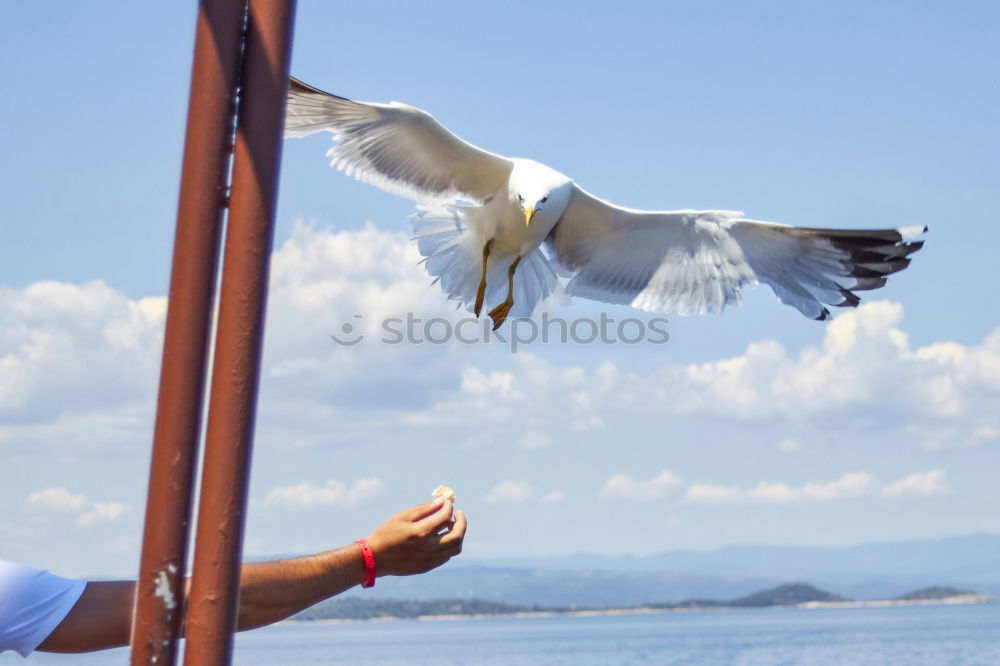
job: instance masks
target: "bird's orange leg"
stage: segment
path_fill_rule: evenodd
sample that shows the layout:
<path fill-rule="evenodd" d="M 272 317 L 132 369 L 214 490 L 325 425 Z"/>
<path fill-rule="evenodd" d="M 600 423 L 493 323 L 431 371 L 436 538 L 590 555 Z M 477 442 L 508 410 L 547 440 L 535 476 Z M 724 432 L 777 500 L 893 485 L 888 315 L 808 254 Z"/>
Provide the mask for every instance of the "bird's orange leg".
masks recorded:
<path fill-rule="evenodd" d="M 487 264 L 493 239 L 489 239 L 483 247 L 483 254 L 481 280 L 477 292 L 474 308 L 474 314 L 479 318 L 484 301 L 486 286 Z"/>
<path fill-rule="evenodd" d="M 494 321 L 493 330 L 497 330 L 503 323 L 507 317 L 513 304 L 513 280 L 515 271 L 522 257 L 518 256 L 511 264 L 508 270 L 508 293 L 505 301 L 489 312 L 490 318 Z"/>

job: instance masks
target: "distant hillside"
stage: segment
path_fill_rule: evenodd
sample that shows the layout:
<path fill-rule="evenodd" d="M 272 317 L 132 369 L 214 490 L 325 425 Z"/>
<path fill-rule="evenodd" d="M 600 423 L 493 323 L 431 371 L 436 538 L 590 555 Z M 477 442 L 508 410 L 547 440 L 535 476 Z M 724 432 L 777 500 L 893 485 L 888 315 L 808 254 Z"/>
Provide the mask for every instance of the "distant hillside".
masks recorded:
<path fill-rule="evenodd" d="M 563 571 L 540 568 L 525 569 L 510 567 L 461 566 L 450 564 L 420 576 L 382 578 L 373 589 L 351 592 L 365 598 L 429 600 L 445 598 L 462 599 L 484 599 L 495 602 L 517 605 L 539 604 L 550 607 L 583 607 L 594 608 L 634 606 L 656 601 L 671 602 L 694 598 L 709 599 L 731 599 L 771 586 L 780 581 L 751 578 L 728 578 L 668 572 L 631 572 L 588 570 L 584 571 Z"/>
<path fill-rule="evenodd" d="M 1000 535 L 986 533 L 930 540 L 870 543 L 847 547 L 737 546 L 708 551 L 674 550 L 648 556 L 611 556 L 584 554 L 552 557 L 502 558 L 466 564 L 456 560 L 453 571 L 469 566 L 486 569 L 545 571 L 555 575 L 590 575 L 599 570 L 610 578 L 613 572 L 633 574 L 647 572 L 656 576 L 651 582 L 658 599 L 713 598 L 732 598 L 792 579 L 807 580 L 823 588 L 837 590 L 846 596 L 861 599 L 891 599 L 933 581 L 955 588 L 971 588 L 1000 597 Z"/>
<path fill-rule="evenodd" d="M 439 569 L 420 576 L 383 578 L 374 589 L 348 593 L 368 599 L 411 599 L 415 600 L 476 599 L 515 606 L 578 607 L 597 608 L 634 606 L 651 603 L 668 605 L 721 603 L 709 600 L 737 599 L 791 580 L 806 581 L 820 588 L 859 600 L 894 599 L 932 583 L 957 589 L 972 589 L 1000 598 L 1000 535 L 979 534 L 935 540 L 877 543 L 841 548 L 806 548 L 779 546 L 738 546 L 703 552 L 675 550 L 645 557 L 589 555 L 485 560 L 469 560 L 465 555 Z"/>
<path fill-rule="evenodd" d="M 954 579 L 1000 583 L 1000 534 L 981 533 L 940 539 L 869 543 L 845 547 L 807 547 L 768 545 L 739 545 L 704 551 L 678 549 L 647 556 L 580 554 L 550 557 L 500 558 L 476 562 L 484 566 L 571 570 L 592 569 L 626 571 L 654 571 L 691 572 L 704 576 L 768 578 L 774 580 L 798 579 L 815 581 L 830 577 L 847 577 L 852 579 L 887 576 L 895 578 L 910 577 L 939 580 Z"/>
<path fill-rule="evenodd" d="M 817 601 L 827 602 L 834 601 L 847 601 L 844 597 L 831 594 L 806 583 L 792 583 L 778 586 L 751 594 L 732 601 L 727 605 L 742 607 L 754 607 L 784 605 L 789 605 Z"/>
<path fill-rule="evenodd" d="M 404 619 L 427 616 L 474 615 L 506 615 L 535 612 L 564 613 L 585 610 L 607 610 L 624 611 L 738 608 L 758 608 L 780 606 L 792 606 L 814 602 L 848 602 L 845 598 L 825 591 L 806 583 L 790 583 L 755 592 L 730 601 L 691 599 L 675 603 L 661 602 L 614 607 L 588 608 L 577 606 L 549 606 L 503 603 L 480 599 L 448 599 L 414 600 L 338 597 L 324 601 L 295 615 L 292 619 L 302 621 L 334 619 L 366 620 L 391 618 Z M 896 602 L 917 602 L 961 596 L 976 595 L 972 592 L 946 587 L 928 587 L 899 597 Z"/>
<path fill-rule="evenodd" d="M 908 601 L 923 600 L 932 600 L 949 598 L 963 596 L 968 596 L 977 594 L 976 592 L 952 587 L 935 586 L 920 589 L 897 597 L 898 600 Z"/>
<path fill-rule="evenodd" d="M 538 606 L 533 606 L 506 604 L 478 599 L 444 599 L 423 601 L 388 599 L 365 599 L 350 597 L 336 597 L 319 603 L 295 615 L 295 620 L 406 618 L 413 618 L 432 615 L 497 615 L 546 610 Z"/>

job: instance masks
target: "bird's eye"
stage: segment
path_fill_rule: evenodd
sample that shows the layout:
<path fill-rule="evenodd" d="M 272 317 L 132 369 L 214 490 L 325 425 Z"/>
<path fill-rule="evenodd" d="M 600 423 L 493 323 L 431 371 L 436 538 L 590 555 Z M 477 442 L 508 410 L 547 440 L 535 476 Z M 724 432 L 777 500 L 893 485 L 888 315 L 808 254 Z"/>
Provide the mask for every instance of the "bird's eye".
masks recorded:
<path fill-rule="evenodd" d="M 540 203 L 544 203 L 543 204 L 547 201 L 548 197 L 549 196 L 544 196 L 540 201 Z"/>
<path fill-rule="evenodd" d="M 518 200 L 523 203 L 524 201 L 524 199 L 522 195 L 518 194 Z"/>

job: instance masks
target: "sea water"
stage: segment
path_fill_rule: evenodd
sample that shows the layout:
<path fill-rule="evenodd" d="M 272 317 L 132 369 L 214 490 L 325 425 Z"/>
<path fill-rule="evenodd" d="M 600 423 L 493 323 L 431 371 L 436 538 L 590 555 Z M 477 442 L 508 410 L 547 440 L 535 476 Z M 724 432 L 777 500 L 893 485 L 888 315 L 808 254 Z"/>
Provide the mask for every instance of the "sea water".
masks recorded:
<path fill-rule="evenodd" d="M 624 615 L 471 618 L 358 622 L 284 623 L 237 636 L 234 663 L 244 666 L 273 665 L 357 664 L 367 666 L 596 666 L 624 664 L 771 666 L 785 665 L 1000 666 L 1000 603 L 960 606 L 920 606 L 877 608 L 720 610 Z M 97 666 L 128 663 L 126 649 L 81 655 L 34 655 L 26 662 L 10 652 L 0 656 L 0 664 L 34 663 Z"/>

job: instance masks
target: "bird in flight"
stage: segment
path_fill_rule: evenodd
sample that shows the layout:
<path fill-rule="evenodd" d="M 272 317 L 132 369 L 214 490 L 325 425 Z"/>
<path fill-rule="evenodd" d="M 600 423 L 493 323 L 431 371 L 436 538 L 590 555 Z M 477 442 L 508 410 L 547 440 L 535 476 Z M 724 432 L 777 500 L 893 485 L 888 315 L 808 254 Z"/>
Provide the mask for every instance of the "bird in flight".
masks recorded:
<path fill-rule="evenodd" d="M 417 202 L 419 212 L 412 217 L 416 241 L 427 270 L 450 297 L 479 316 L 485 306 L 496 330 L 509 317 L 530 317 L 538 303 L 554 293 L 566 277 L 565 293 L 608 303 L 627 304 L 645 311 L 680 314 L 721 313 L 727 305 L 740 303 L 742 288 L 762 282 L 770 286 L 780 301 L 819 321 L 831 316 L 826 306 L 855 307 L 861 302 L 855 292 L 885 286 L 888 276 L 909 266 L 909 255 L 921 248 L 926 227 L 868 230 L 806 228 L 748 219 L 741 212 L 721 210 L 644 211 L 620 207 L 587 192 L 566 175 L 533 160 L 504 157 L 473 146 L 447 130 L 425 111 L 397 102 L 386 104 L 360 102 L 333 95 L 291 78 L 286 108 L 285 137 L 301 137 L 321 131 L 333 132 L 336 143 L 328 152 L 332 165 L 362 181 Z"/>

